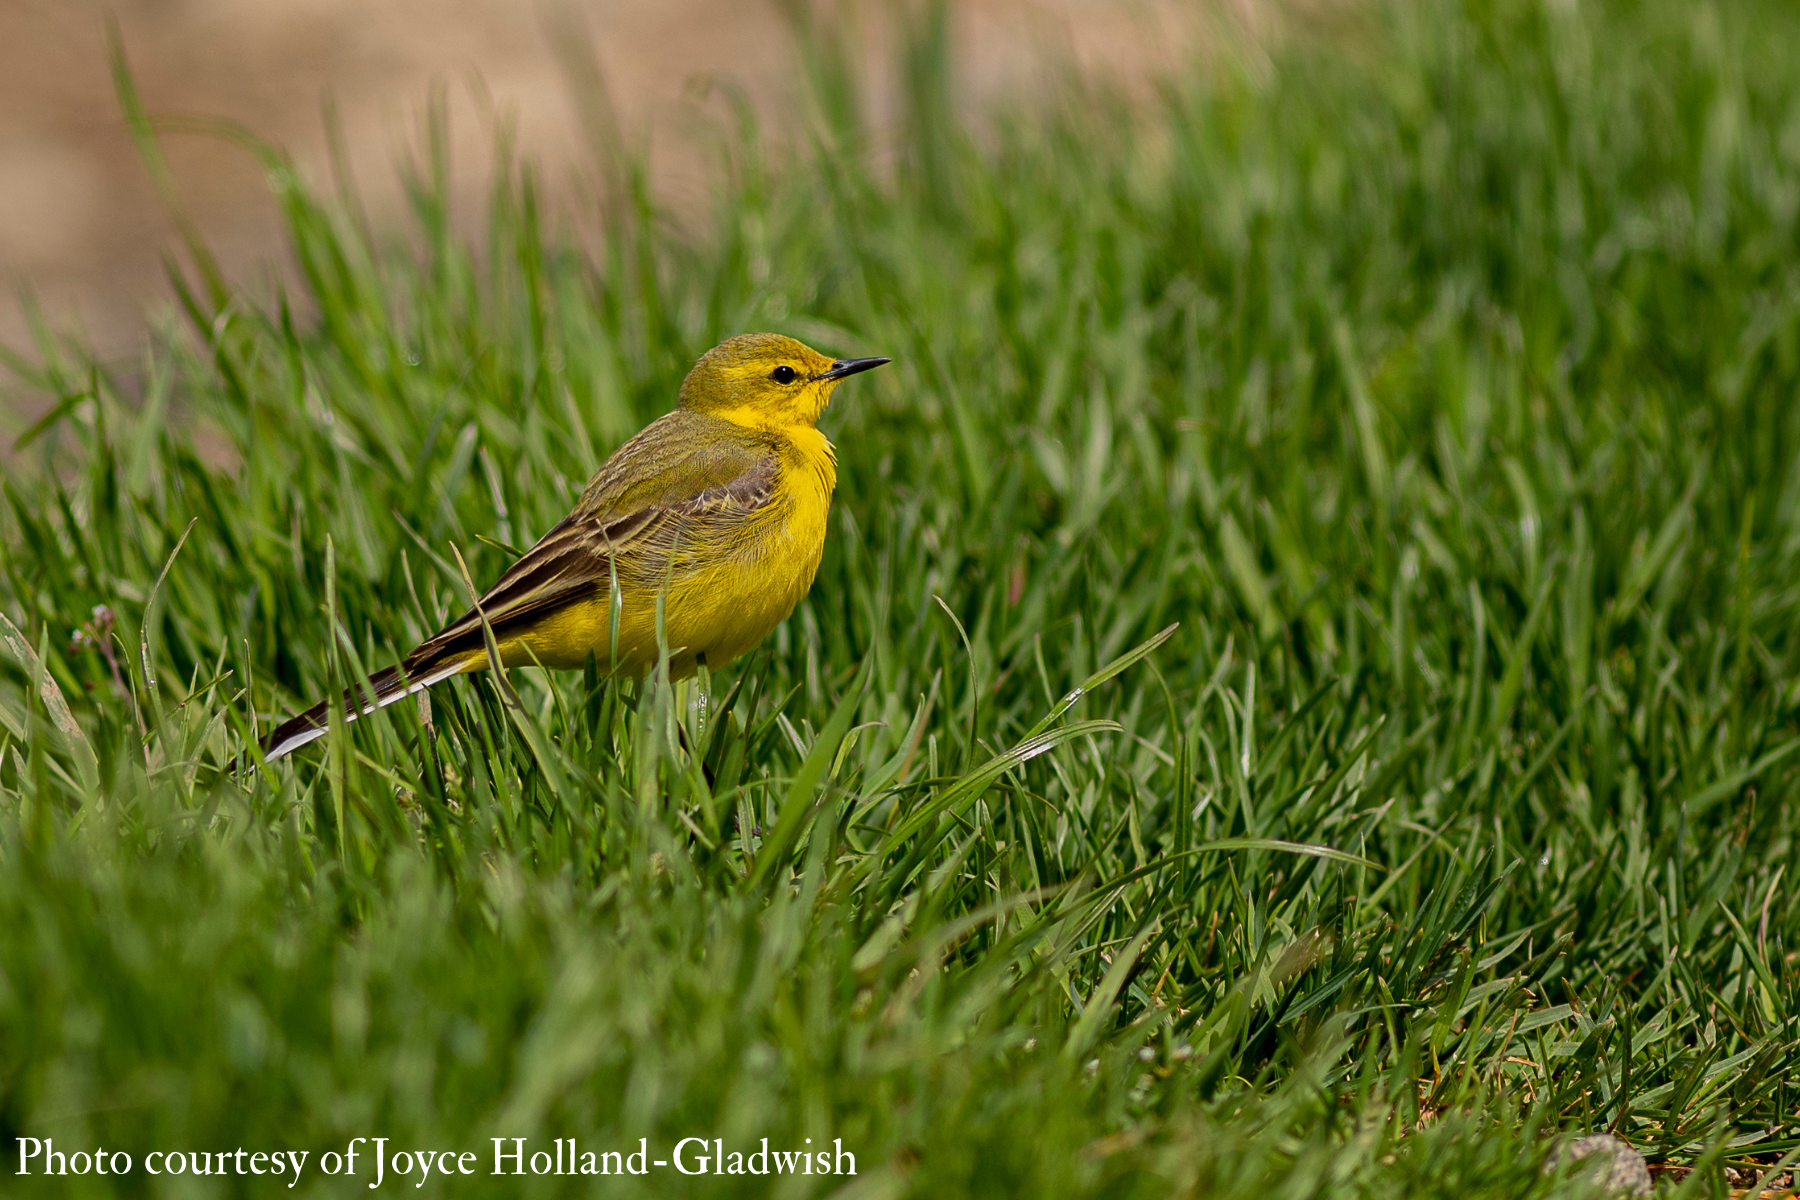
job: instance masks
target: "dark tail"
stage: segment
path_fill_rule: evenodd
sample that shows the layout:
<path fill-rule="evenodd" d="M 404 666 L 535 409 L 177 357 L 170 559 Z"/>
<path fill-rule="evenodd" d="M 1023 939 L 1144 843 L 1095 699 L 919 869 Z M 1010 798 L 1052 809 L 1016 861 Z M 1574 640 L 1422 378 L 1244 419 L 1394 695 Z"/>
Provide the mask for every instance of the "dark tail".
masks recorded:
<path fill-rule="evenodd" d="M 429 666 L 416 663 L 409 672 L 397 667 L 384 670 L 371 677 L 359 688 L 345 691 L 341 702 L 344 719 L 349 722 L 426 688 L 464 669 L 462 662 L 440 663 Z M 329 728 L 330 701 L 322 701 L 279 726 L 262 741 L 263 762 L 271 762 L 323 736 Z"/>

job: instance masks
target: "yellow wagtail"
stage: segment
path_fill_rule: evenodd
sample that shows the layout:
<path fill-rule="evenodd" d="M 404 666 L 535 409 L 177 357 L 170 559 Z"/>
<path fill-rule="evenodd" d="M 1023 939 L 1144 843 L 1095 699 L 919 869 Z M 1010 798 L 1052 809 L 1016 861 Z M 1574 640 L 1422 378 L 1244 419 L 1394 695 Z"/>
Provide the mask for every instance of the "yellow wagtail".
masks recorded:
<path fill-rule="evenodd" d="M 814 425 L 843 378 L 889 362 L 886 357 L 833 360 L 789 337 L 750 333 L 729 339 L 700 358 L 681 385 L 678 406 L 622 446 L 601 466 L 570 513 L 509 568 L 471 609 L 406 655 L 401 665 L 375 675 L 343 699 L 345 720 L 355 719 L 451 676 L 489 666 L 484 618 L 504 666 L 584 667 L 590 656 L 611 672 L 639 676 L 658 661 L 658 600 L 672 678 L 692 674 L 698 662 L 717 667 L 747 651 L 788 615 L 809 588 L 821 559 L 829 505 L 836 481 L 834 448 Z M 280 725 L 262 744 L 269 762 L 325 734 L 329 700 Z"/>

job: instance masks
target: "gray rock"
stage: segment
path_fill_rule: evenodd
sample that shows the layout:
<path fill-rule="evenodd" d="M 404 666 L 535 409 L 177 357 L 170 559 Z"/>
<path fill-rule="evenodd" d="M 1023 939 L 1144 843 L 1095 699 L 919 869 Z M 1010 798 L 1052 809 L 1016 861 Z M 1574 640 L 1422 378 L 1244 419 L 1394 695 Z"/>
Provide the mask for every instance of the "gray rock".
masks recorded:
<path fill-rule="evenodd" d="M 1566 1162 L 1579 1161 L 1589 1164 L 1579 1172 L 1618 1196 L 1648 1197 L 1652 1190 L 1652 1181 L 1644 1157 L 1628 1144 L 1611 1134 L 1604 1133 L 1565 1140 L 1551 1153 L 1546 1169 L 1554 1169 Z"/>

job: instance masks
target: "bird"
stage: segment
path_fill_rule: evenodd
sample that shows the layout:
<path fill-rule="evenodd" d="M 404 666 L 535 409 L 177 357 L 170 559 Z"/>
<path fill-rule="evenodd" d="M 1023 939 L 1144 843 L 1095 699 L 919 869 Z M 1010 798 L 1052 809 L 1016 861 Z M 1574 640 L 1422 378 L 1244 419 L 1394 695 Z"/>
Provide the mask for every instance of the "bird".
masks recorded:
<path fill-rule="evenodd" d="M 671 680 L 719 667 L 751 649 L 793 610 L 810 588 L 821 560 L 836 475 L 835 448 L 815 426 L 843 379 L 893 361 L 887 357 L 831 358 L 786 335 L 754 332 L 729 338 L 699 358 L 680 386 L 677 406 L 619 447 L 594 474 L 572 511 L 512 564 L 464 613 L 338 701 L 348 722 L 459 674 L 488 668 L 490 635 L 503 665 L 580 670 L 592 659 L 603 674 L 638 677 L 657 664 L 666 645 Z M 260 745 L 269 763 L 326 734 L 332 702 L 327 699 L 278 726 Z"/>

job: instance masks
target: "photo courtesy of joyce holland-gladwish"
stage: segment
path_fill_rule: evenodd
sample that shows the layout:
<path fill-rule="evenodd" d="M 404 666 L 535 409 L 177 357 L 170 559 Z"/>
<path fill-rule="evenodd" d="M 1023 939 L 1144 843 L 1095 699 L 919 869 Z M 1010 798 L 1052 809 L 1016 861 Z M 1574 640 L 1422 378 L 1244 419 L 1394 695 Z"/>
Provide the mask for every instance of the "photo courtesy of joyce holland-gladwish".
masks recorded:
<path fill-rule="evenodd" d="M 756 1148 L 727 1147 L 723 1139 L 687 1137 L 664 1150 L 641 1138 L 634 1148 L 587 1148 L 572 1138 L 554 1139 L 548 1147 L 525 1138 L 493 1137 L 491 1151 L 394 1146 L 387 1137 L 354 1138 L 341 1150 L 161 1149 L 145 1152 L 96 1146 L 71 1148 L 50 1138 L 18 1137 L 13 1175 L 39 1178 L 77 1176 L 259 1176 L 292 1189 L 309 1174 L 364 1179 L 368 1188 L 405 1184 L 422 1187 L 436 1177 L 647 1175 L 662 1172 L 685 1175 L 857 1175 L 856 1155 L 842 1146 L 842 1139 L 805 1139 L 800 1147 L 773 1150 L 765 1137 Z M 16 1182 L 0 1191 L 18 1194 L 25 1184 Z"/>

